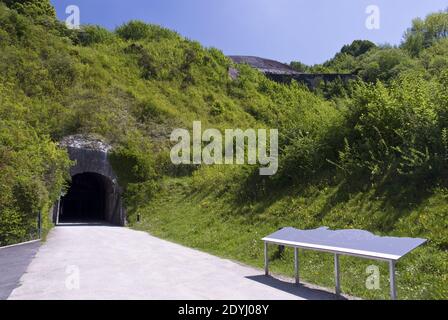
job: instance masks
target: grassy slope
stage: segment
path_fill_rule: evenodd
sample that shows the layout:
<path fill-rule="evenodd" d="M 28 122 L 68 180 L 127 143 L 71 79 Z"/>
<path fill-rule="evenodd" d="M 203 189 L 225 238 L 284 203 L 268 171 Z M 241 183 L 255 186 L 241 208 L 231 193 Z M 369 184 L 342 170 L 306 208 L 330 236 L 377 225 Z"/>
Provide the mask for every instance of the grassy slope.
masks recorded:
<path fill-rule="evenodd" d="M 311 228 L 324 225 L 335 228 L 363 228 L 378 231 L 393 208 L 386 208 L 382 199 L 374 200 L 373 191 L 356 193 L 341 201 L 335 200 L 335 195 L 342 186 L 317 188 L 310 187 L 299 190 L 286 190 L 267 197 L 264 201 L 240 204 L 230 192 L 222 192 L 223 181 L 218 179 L 207 188 L 203 186 L 195 188 L 197 177 L 215 170 L 209 168 L 207 173 L 198 172 L 194 177 L 165 179 L 161 190 L 147 207 L 141 210 L 142 220 L 140 224 L 133 223 L 133 227 L 150 232 L 155 235 L 220 256 L 240 261 L 261 268 L 263 264 L 263 246 L 260 238 L 284 226 L 294 226 L 300 228 Z M 404 257 L 398 265 L 398 294 L 401 299 L 439 299 L 448 297 L 448 254 L 429 244 Z M 341 261 L 342 271 L 342 289 L 344 293 L 366 298 L 381 299 L 389 297 L 388 267 L 386 263 L 349 257 L 343 257 Z M 412 228 L 416 227 L 416 219 L 424 219 L 428 216 L 437 215 L 446 205 L 447 192 L 439 191 L 411 210 L 395 211 L 400 217 L 393 228 L 386 233 L 393 235 L 412 235 Z M 307 281 L 331 288 L 333 287 L 333 264 L 332 255 L 302 251 L 301 256 L 301 277 Z M 293 276 L 293 252 L 288 248 L 282 256 L 275 250 L 271 250 L 272 272 Z M 370 265 L 377 265 L 380 269 L 380 290 L 367 290 L 365 284 L 368 275 L 365 269 Z"/>

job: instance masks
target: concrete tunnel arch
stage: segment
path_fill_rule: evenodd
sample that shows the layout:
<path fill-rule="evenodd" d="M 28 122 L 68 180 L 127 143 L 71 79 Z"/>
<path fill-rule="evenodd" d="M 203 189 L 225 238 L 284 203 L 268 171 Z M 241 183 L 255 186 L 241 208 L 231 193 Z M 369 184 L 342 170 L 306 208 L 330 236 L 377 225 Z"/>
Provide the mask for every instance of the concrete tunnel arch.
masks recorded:
<path fill-rule="evenodd" d="M 70 169 L 71 180 L 66 194 L 62 195 L 54 207 L 53 212 L 53 221 L 55 224 L 66 223 L 81 223 L 104 222 L 123 227 L 126 223 L 126 215 L 122 205 L 122 188 L 119 186 L 117 177 L 108 159 L 108 154 L 111 149 L 111 146 L 98 139 L 82 135 L 67 136 L 61 141 L 59 145 L 67 150 L 70 159 L 76 163 Z"/>

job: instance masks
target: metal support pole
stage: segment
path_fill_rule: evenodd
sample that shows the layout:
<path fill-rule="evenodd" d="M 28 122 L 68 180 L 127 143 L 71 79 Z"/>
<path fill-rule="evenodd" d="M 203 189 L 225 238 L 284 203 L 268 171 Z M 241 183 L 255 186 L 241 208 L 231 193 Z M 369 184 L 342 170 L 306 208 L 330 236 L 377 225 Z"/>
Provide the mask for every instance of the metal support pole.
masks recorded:
<path fill-rule="evenodd" d="M 396 262 L 394 260 L 390 260 L 389 264 L 390 280 L 390 293 L 392 301 L 397 299 L 396 282 L 395 265 Z"/>
<path fill-rule="evenodd" d="M 38 217 L 38 238 L 41 239 L 42 237 L 42 220 L 41 213 L 39 210 Z"/>
<path fill-rule="evenodd" d="M 297 286 L 300 282 L 299 273 L 299 250 L 298 248 L 294 248 L 294 257 L 295 261 L 294 265 L 295 275 L 295 282 Z"/>
<path fill-rule="evenodd" d="M 269 274 L 269 265 L 268 248 L 268 244 L 266 241 L 264 244 L 265 266 L 265 275 L 268 276 Z"/>
<path fill-rule="evenodd" d="M 335 278 L 335 292 L 338 297 L 341 293 L 340 284 L 340 279 L 339 260 L 339 256 L 340 255 L 336 254 L 334 256 L 334 260 Z"/>
<path fill-rule="evenodd" d="M 59 218 L 61 206 L 61 197 L 60 197 L 57 203 L 57 207 L 56 220 L 56 226 L 59 225 Z"/>

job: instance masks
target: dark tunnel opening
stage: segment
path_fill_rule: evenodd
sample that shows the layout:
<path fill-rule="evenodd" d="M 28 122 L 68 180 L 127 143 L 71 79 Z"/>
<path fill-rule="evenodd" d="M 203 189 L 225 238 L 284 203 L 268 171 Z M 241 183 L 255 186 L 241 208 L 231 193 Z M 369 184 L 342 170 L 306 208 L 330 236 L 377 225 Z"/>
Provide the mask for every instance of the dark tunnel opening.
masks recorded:
<path fill-rule="evenodd" d="M 83 223 L 107 221 L 108 219 L 107 205 L 110 199 L 107 198 L 111 196 L 111 182 L 107 177 L 94 173 L 84 173 L 73 176 L 70 186 L 66 195 L 61 198 L 59 218 L 59 222 L 64 223 L 82 222 Z"/>

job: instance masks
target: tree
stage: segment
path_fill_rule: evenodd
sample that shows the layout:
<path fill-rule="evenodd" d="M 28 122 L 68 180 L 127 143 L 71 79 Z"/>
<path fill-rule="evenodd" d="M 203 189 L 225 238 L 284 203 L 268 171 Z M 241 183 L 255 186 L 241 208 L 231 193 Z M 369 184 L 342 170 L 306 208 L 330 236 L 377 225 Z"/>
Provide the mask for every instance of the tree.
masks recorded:
<path fill-rule="evenodd" d="M 399 75 L 402 71 L 414 68 L 415 61 L 411 59 L 405 51 L 395 48 L 386 48 L 379 50 L 370 52 L 361 63 L 359 74 L 364 81 L 375 83 L 378 80 L 385 82 L 387 82 Z"/>
<path fill-rule="evenodd" d="M 372 42 L 368 40 L 355 40 L 349 45 L 344 45 L 342 48 L 340 53 L 350 55 L 354 57 L 357 57 L 363 54 L 376 47 L 376 45 Z"/>
<path fill-rule="evenodd" d="M 360 61 L 370 54 L 376 49 L 378 48 L 373 42 L 366 40 L 355 40 L 349 45 L 343 46 L 341 50 L 331 59 L 325 62 L 322 66 L 329 70 L 324 72 L 352 73 L 359 69 L 360 65 Z"/>
<path fill-rule="evenodd" d="M 434 42 L 448 37 L 448 10 L 445 11 L 428 15 L 425 20 L 419 19 L 415 19 L 412 23 L 412 27 L 407 30 L 404 36 L 404 40 L 401 46 L 405 49 L 413 56 L 417 56 L 421 53 L 423 49 L 430 47 Z"/>
<path fill-rule="evenodd" d="M 291 67 L 295 70 L 299 72 L 307 72 L 309 69 L 309 67 L 305 64 L 299 61 L 292 61 L 290 64 Z"/>

